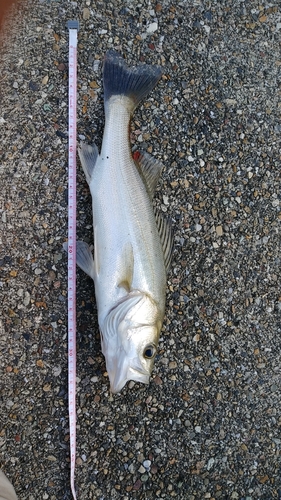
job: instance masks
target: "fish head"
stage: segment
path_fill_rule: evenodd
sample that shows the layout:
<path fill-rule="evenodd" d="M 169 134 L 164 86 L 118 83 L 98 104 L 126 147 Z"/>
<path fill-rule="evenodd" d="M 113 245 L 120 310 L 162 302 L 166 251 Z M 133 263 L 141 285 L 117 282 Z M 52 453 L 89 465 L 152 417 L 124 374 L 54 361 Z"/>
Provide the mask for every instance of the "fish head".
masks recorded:
<path fill-rule="evenodd" d="M 137 292 L 130 292 L 126 298 L 111 310 L 104 323 L 103 328 L 101 328 L 102 350 L 106 360 L 106 366 L 110 381 L 111 392 L 116 393 L 121 391 L 127 381 L 131 380 L 148 384 L 153 367 L 162 323 L 161 315 L 156 304 L 151 298 L 144 294 Z"/>

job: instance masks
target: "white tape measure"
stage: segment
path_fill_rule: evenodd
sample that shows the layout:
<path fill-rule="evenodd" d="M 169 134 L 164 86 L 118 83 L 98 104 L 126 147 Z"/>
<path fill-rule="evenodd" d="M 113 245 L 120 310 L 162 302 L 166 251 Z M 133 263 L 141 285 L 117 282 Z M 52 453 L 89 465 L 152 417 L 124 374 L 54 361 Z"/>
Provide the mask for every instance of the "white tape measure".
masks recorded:
<path fill-rule="evenodd" d="M 75 20 L 73 21 L 68 21 L 67 26 L 69 30 L 69 123 L 68 162 L 68 393 L 70 440 L 70 477 L 71 489 L 74 500 L 76 499 L 74 480 L 76 453 L 76 160 L 77 122 L 76 113 L 77 91 L 77 35 L 79 27 L 79 22 Z"/>

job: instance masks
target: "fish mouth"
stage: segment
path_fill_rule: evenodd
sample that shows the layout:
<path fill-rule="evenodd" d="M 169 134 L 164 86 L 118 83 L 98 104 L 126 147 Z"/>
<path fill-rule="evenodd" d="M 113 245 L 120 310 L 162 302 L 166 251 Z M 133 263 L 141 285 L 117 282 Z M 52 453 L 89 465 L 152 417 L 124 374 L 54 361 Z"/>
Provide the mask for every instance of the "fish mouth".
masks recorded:
<path fill-rule="evenodd" d="M 131 380 L 142 383 L 147 384 L 149 383 L 150 374 L 141 367 L 139 367 L 139 363 L 137 359 L 131 359 L 127 357 L 125 351 L 121 350 L 116 355 L 114 360 L 112 359 L 110 363 L 106 359 L 107 371 L 109 376 L 110 384 L 110 389 L 112 393 L 119 393 L 123 388 L 127 382 Z"/>

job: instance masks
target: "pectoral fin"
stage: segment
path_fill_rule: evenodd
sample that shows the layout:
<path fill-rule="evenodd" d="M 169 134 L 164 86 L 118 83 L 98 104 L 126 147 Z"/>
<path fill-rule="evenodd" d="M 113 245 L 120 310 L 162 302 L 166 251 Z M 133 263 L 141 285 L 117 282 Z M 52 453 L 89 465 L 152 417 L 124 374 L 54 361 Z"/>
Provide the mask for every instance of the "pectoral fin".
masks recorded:
<path fill-rule="evenodd" d="M 88 184 L 90 184 L 91 179 L 94 168 L 99 155 L 97 146 L 95 144 L 91 145 L 85 144 L 86 143 L 81 143 L 78 149 L 78 151 L 80 159 Z"/>
<path fill-rule="evenodd" d="M 94 279 L 94 261 L 92 253 L 88 244 L 82 241 L 77 241 L 76 254 L 76 262 L 79 267 L 87 274 L 93 279 Z"/>
<path fill-rule="evenodd" d="M 137 165 L 143 178 L 148 192 L 151 199 L 153 197 L 155 190 L 157 184 L 163 168 L 163 164 L 153 157 L 146 153 L 143 153 L 138 160 Z"/>
<path fill-rule="evenodd" d="M 170 220 L 165 218 L 160 212 L 155 210 L 155 214 L 156 222 L 163 250 L 165 267 L 167 272 L 168 272 L 171 262 L 172 258 L 173 246 L 173 234 L 171 222 Z"/>
<path fill-rule="evenodd" d="M 119 268 L 119 276 L 120 278 L 118 283 L 118 287 L 123 288 L 129 293 L 130 292 L 133 279 L 134 265 L 134 258 L 132 245 L 128 242 L 123 247 L 118 268 Z"/>

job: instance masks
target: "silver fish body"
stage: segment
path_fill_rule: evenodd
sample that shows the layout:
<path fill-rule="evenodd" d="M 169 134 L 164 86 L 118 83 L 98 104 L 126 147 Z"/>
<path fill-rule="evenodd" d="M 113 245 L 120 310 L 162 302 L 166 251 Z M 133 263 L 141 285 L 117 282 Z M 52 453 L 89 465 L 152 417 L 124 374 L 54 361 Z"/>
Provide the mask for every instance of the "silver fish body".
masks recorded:
<path fill-rule="evenodd" d="M 81 162 L 87 178 L 92 196 L 94 240 L 94 259 L 86 243 L 77 242 L 77 264 L 94 279 L 103 354 L 104 354 L 112 392 L 119 392 L 129 379 L 147 383 L 152 370 L 165 310 L 166 271 L 171 258 L 172 241 L 170 225 L 159 214 L 155 216 L 151 199 L 163 166 L 147 155 L 141 156 L 138 164 L 133 160 L 128 137 L 130 117 L 137 103 L 154 86 L 161 75 L 159 68 L 144 65 L 132 69 L 128 68 L 123 59 L 116 52 L 111 52 L 106 55 L 104 71 L 105 111 L 105 125 L 101 153 L 94 146 L 82 145 L 79 151 Z"/>

